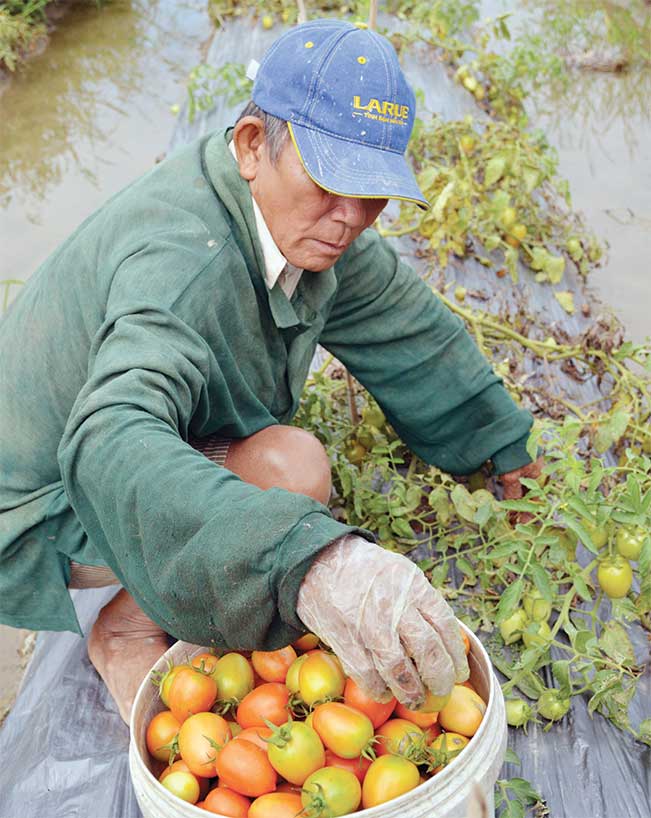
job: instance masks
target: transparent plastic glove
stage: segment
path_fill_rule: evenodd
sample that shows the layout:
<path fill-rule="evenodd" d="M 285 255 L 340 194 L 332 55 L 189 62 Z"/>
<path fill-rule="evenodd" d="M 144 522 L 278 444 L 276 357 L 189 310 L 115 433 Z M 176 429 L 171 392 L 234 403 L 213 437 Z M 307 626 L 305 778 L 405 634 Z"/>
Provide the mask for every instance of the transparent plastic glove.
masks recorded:
<path fill-rule="evenodd" d="M 469 672 L 459 625 L 452 610 L 416 565 L 405 557 L 388 551 L 358 536 L 350 535 L 341 538 L 327 547 L 314 562 L 303 581 L 298 595 L 297 614 L 307 628 L 329 645 L 339 658 L 345 671 L 369 695 L 379 701 L 387 701 L 392 695 L 412 710 L 424 703 L 425 687 L 436 695 L 447 695 L 455 682 L 467 680 Z"/>

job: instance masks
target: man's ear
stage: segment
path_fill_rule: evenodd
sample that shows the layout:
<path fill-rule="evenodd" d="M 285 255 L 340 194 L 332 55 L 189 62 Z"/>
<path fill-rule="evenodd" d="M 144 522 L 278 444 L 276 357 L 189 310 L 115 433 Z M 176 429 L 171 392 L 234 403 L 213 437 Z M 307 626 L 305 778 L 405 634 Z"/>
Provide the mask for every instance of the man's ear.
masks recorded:
<path fill-rule="evenodd" d="M 263 154 L 265 144 L 264 133 L 264 126 L 262 120 L 253 116 L 247 116 L 238 121 L 234 128 L 233 139 L 239 165 L 240 176 L 250 182 L 255 179 Z"/>

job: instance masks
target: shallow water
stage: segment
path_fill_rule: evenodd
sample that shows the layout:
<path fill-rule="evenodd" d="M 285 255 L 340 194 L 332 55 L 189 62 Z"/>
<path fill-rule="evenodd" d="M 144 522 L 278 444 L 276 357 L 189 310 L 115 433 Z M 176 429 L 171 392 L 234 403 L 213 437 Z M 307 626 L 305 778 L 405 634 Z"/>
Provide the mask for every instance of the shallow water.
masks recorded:
<path fill-rule="evenodd" d="M 59 24 L 46 50 L 13 79 L 0 99 L 0 279 L 27 279 L 60 242 L 106 199 L 149 168 L 166 147 L 175 121 L 170 106 L 183 100 L 188 71 L 201 60 L 201 45 L 212 35 L 204 2 L 189 3 L 177 0 L 114 0 L 99 10 L 92 2 L 74 5 Z"/>

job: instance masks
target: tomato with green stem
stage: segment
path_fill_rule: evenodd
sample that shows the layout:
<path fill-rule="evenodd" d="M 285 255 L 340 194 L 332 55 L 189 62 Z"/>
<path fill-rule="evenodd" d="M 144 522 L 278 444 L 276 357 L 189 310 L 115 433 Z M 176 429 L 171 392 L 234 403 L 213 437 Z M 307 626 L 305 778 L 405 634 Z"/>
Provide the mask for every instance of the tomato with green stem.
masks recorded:
<path fill-rule="evenodd" d="M 342 695 L 345 687 L 346 679 L 340 665 L 336 658 L 323 651 L 315 651 L 299 668 L 299 694 L 303 702 L 311 707 L 318 703 L 337 698 Z"/>
<path fill-rule="evenodd" d="M 217 699 L 218 690 L 216 681 L 209 675 L 197 669 L 188 666 L 180 669 L 174 677 L 169 690 L 169 708 L 181 724 L 191 715 L 210 710 Z"/>
<path fill-rule="evenodd" d="M 208 778 L 216 776 L 216 762 L 219 753 L 232 736 L 227 723 L 221 716 L 211 712 L 202 712 L 190 716 L 181 726 L 178 735 L 178 744 L 180 755 L 194 774 L 203 777 Z"/>
<path fill-rule="evenodd" d="M 147 726 L 146 735 L 146 743 L 149 753 L 157 760 L 171 763 L 176 755 L 175 741 L 181 727 L 181 722 L 167 709 L 154 715 Z"/>
<path fill-rule="evenodd" d="M 218 660 L 211 674 L 217 683 L 219 700 L 229 702 L 240 702 L 254 687 L 254 673 L 251 664 L 245 657 L 238 653 L 227 653 Z"/>
<path fill-rule="evenodd" d="M 334 767 L 323 767 L 308 777 L 303 786 L 301 798 L 303 807 L 308 815 L 327 816 L 331 818 L 336 818 L 356 811 L 362 798 L 362 788 L 358 779 L 353 773 L 346 770 Z"/>
<path fill-rule="evenodd" d="M 505 644 L 508 645 L 516 643 L 522 638 L 522 634 L 528 623 L 528 618 L 523 608 L 517 608 L 512 615 L 502 621 L 499 626 L 500 633 Z"/>
<path fill-rule="evenodd" d="M 325 751 L 321 740 L 316 730 L 302 722 L 296 722 L 290 719 L 286 724 L 279 728 L 267 723 L 272 733 L 267 740 L 267 753 L 270 763 L 279 775 L 291 783 L 297 785 L 302 785 L 311 774 L 325 765 Z"/>
<path fill-rule="evenodd" d="M 507 723 L 513 727 L 522 727 L 526 728 L 527 723 L 533 719 L 533 709 L 522 698 L 508 699 L 505 703 Z"/>
<path fill-rule="evenodd" d="M 547 600 L 543 596 L 538 589 L 533 589 L 523 597 L 523 607 L 529 619 L 533 621 L 548 621 L 552 611 L 552 604 Z"/>
<path fill-rule="evenodd" d="M 562 695 L 557 689 L 547 689 L 539 698 L 537 704 L 537 712 L 545 718 L 551 721 L 557 721 L 564 717 L 570 708 L 570 699 Z"/>
<path fill-rule="evenodd" d="M 622 556 L 616 555 L 602 560 L 599 564 L 597 572 L 597 577 L 599 585 L 609 598 L 616 599 L 625 597 L 628 593 L 632 585 L 633 577 L 632 569 L 630 563 Z"/>

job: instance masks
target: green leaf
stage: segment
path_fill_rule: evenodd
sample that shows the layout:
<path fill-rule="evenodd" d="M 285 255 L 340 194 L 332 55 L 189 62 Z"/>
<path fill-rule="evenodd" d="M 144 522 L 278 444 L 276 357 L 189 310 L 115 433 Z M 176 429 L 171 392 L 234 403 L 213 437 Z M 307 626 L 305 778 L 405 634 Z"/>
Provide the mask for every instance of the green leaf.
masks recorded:
<path fill-rule="evenodd" d="M 392 531 L 397 535 L 403 538 L 411 540 L 415 539 L 414 533 L 407 521 L 402 518 L 397 518 L 392 521 L 391 526 Z"/>
<path fill-rule="evenodd" d="M 495 620 L 497 624 L 510 616 L 518 605 L 522 596 L 523 584 L 522 578 L 518 578 L 517 580 L 507 587 L 502 594 L 496 610 L 496 615 Z"/>
<path fill-rule="evenodd" d="M 642 721 L 638 727 L 637 736 L 638 740 L 646 744 L 651 745 L 651 718 Z"/>
<path fill-rule="evenodd" d="M 572 686 L 570 676 L 570 665 L 568 660 L 560 660 L 552 662 L 552 672 L 559 685 L 559 694 L 565 698 L 572 696 Z"/>
<path fill-rule="evenodd" d="M 606 451 L 613 445 L 618 442 L 625 432 L 630 422 L 631 418 L 629 413 L 624 411 L 617 411 L 608 416 L 607 422 L 600 425 L 595 438 L 595 448 L 600 454 Z"/>
<path fill-rule="evenodd" d="M 592 599 L 592 595 L 585 580 L 581 576 L 577 574 L 573 580 L 573 586 L 575 590 L 582 600 L 589 603 Z"/>
<path fill-rule="evenodd" d="M 523 179 L 527 192 L 530 193 L 537 187 L 540 182 L 541 175 L 537 168 L 527 165 L 523 165 Z"/>
<path fill-rule="evenodd" d="M 451 503 L 450 498 L 446 490 L 442 487 L 438 486 L 431 491 L 428 497 L 428 504 L 434 511 L 438 520 L 444 525 L 448 523 L 451 517 Z"/>
<path fill-rule="evenodd" d="M 585 547 L 595 555 L 599 555 L 599 550 L 593 543 L 590 535 L 586 528 L 574 518 L 566 514 L 562 514 L 561 517 L 567 527 L 577 535 Z"/>
<path fill-rule="evenodd" d="M 567 291 L 557 291 L 553 294 L 561 306 L 568 314 L 572 315 L 575 311 L 573 292 Z"/>
<path fill-rule="evenodd" d="M 462 557 L 458 557 L 456 560 L 456 567 L 465 575 L 466 575 L 473 584 L 475 583 L 477 579 L 476 574 L 472 565 L 466 558 Z"/>
<path fill-rule="evenodd" d="M 591 647 L 590 642 L 597 642 L 593 632 L 589 630 L 584 630 L 582 629 L 577 631 L 576 635 L 571 644 L 578 653 L 588 653 Z"/>
<path fill-rule="evenodd" d="M 548 255 L 543 268 L 549 279 L 552 284 L 558 284 L 562 280 L 565 268 L 565 258 L 562 256 L 555 257 L 555 256 Z M 566 309 L 562 302 L 560 302 L 564 309 Z"/>
<path fill-rule="evenodd" d="M 626 630 L 621 624 L 611 620 L 606 623 L 599 638 L 598 643 L 601 648 L 608 657 L 620 664 L 635 665 L 635 653 Z"/>
<path fill-rule="evenodd" d="M 519 756 L 511 748 L 507 748 L 505 755 L 504 762 L 507 763 L 517 765 L 519 766 L 521 763 Z"/>
<path fill-rule="evenodd" d="M 485 187 L 489 187 L 497 182 L 503 176 L 506 166 L 506 160 L 502 157 L 493 157 L 486 165 L 484 180 Z"/>
<path fill-rule="evenodd" d="M 463 519 L 469 522 L 473 522 L 477 507 L 473 498 L 465 486 L 458 484 L 453 489 L 450 496 L 458 515 Z"/>
<path fill-rule="evenodd" d="M 554 598 L 554 590 L 551 583 L 549 574 L 547 570 L 537 563 L 533 563 L 530 567 L 530 571 L 537 589 L 538 589 L 546 601 L 552 602 Z"/>

